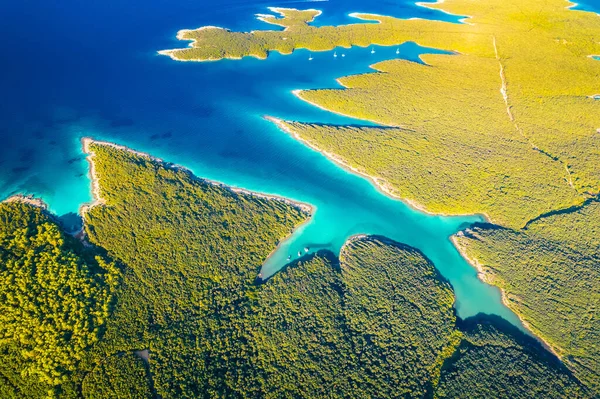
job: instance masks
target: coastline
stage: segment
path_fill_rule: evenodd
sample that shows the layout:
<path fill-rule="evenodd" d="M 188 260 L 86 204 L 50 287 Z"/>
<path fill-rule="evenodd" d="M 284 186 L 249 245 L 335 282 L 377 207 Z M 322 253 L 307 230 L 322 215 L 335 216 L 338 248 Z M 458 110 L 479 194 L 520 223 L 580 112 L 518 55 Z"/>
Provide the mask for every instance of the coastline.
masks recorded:
<path fill-rule="evenodd" d="M 300 10 L 295 8 L 275 7 L 271 6 L 266 9 L 281 16 L 285 19 L 286 15 L 285 14 L 286 11 L 311 12 L 315 13 L 311 19 L 306 21 L 306 24 L 312 23 L 318 17 L 322 14 L 322 10 L 314 9 L 306 9 Z M 278 18 L 274 15 L 268 14 L 260 14 L 255 14 L 257 19 L 265 23 L 272 25 L 280 26 L 286 28 L 282 31 L 288 31 L 289 27 L 276 22 L 277 20 L 273 21 L 267 20 L 270 18 Z M 249 32 L 254 34 L 254 31 Z"/>
<path fill-rule="evenodd" d="M 289 52 L 282 52 L 275 49 L 271 49 L 265 50 L 266 56 L 259 54 L 245 54 L 241 56 L 232 56 L 228 55 L 218 58 L 202 58 L 182 59 L 177 57 L 175 53 L 187 49 L 185 48 L 158 50 L 156 54 L 168 56 L 174 61 L 189 62 L 204 62 L 217 61 L 225 59 L 235 60 L 239 60 L 245 57 L 253 57 L 260 60 L 266 60 L 270 51 L 277 51 L 283 55 L 287 55 L 291 54 L 296 50 L 302 49 L 313 52 L 324 52 L 331 51 L 338 47 L 349 49 L 354 46 L 364 48 L 374 45 L 388 47 L 401 45 L 405 42 L 399 43 L 395 43 L 387 45 L 372 42 L 364 46 L 352 45 L 347 47 L 343 46 L 334 46 L 330 48 L 317 50 L 306 47 L 295 47 Z M 200 27 L 195 29 L 182 29 L 177 32 L 176 39 L 183 41 L 189 41 L 187 48 L 196 48 L 197 39 L 193 38 L 188 39 L 182 36 L 188 32 L 196 32 L 211 29 L 218 29 L 230 32 L 232 30 L 222 27 L 209 25 Z M 395 17 L 371 13 L 350 12 L 347 16 L 363 21 L 374 21 L 381 25 L 384 18 L 399 19 Z M 309 9 L 301 10 L 296 8 L 274 7 L 267 7 L 270 11 L 282 15 L 285 19 L 285 11 L 313 11 L 315 14 L 311 20 L 305 22 L 309 24 L 322 14 L 322 10 L 316 9 Z M 266 29 L 257 32 L 283 32 L 288 31 L 289 27 L 268 19 L 276 17 L 274 15 L 258 13 L 254 14 L 257 19 L 268 24 L 284 27 L 284 31 L 277 31 Z M 335 25 L 333 27 L 337 28 L 345 26 L 350 26 L 361 25 L 361 22 Z M 253 30 L 245 33 L 254 34 L 257 30 Z M 447 12 L 440 10 L 448 15 L 456 15 Z M 445 22 L 441 20 L 434 20 L 440 22 Z"/>
<path fill-rule="evenodd" d="M 0 202 L 9 203 L 14 203 L 16 202 L 28 204 L 32 206 L 40 208 L 44 211 L 48 211 L 48 206 L 41 198 L 37 198 L 33 195 L 16 194 L 9 197 Z"/>
<path fill-rule="evenodd" d="M 462 233 L 462 231 L 451 236 L 450 239 L 459 253 L 471 266 L 477 270 L 479 279 L 485 283 L 496 288 L 500 291 L 502 303 L 516 315 L 525 329 L 530 332 L 533 337 L 547 350 L 555 356 L 562 362 L 565 363 L 560 355 L 549 342 L 545 340 L 541 334 L 536 332 L 517 310 L 510 306 L 506 291 L 495 284 L 487 276 L 482 264 L 476 259 L 469 257 L 464 247 L 459 243 L 457 234 Z"/>
<path fill-rule="evenodd" d="M 91 189 L 93 201 L 90 203 L 85 203 L 80 206 L 79 213 L 83 220 L 86 211 L 87 212 L 94 206 L 103 204 L 106 202 L 102 198 L 100 194 L 100 190 L 99 179 L 96 173 L 95 166 L 93 159 L 95 154 L 90 148 L 90 144 L 94 143 L 93 139 L 86 137 L 81 139 L 82 145 L 82 149 L 86 156 L 86 161 L 88 162 L 89 168 L 88 176 L 91 182 Z M 82 233 L 84 230 L 82 227 Z"/>
<path fill-rule="evenodd" d="M 263 277 L 262 269 L 267 262 L 274 254 L 278 252 L 283 244 L 290 239 L 297 231 L 301 227 L 308 224 L 312 221 L 312 214 L 309 214 L 305 220 L 301 222 L 294 226 L 290 232 L 284 237 L 279 240 L 276 246 L 267 256 L 261 265 L 259 273 L 257 274 L 257 278 L 263 283 L 267 281 L 285 267 L 294 261 L 290 261 L 274 273 L 266 277 Z"/>
<path fill-rule="evenodd" d="M 458 20 L 462 24 L 470 25 L 474 25 L 473 23 L 467 22 L 468 19 L 472 19 L 473 17 L 469 15 L 462 15 L 454 14 L 443 9 L 434 6 L 439 5 L 445 3 L 445 0 L 438 0 L 434 2 L 430 2 L 416 1 L 415 4 L 417 6 L 441 12 L 445 14 L 460 17 L 464 17 Z"/>
<path fill-rule="evenodd" d="M 302 138 L 295 132 L 284 125 L 283 120 L 274 117 L 266 116 L 264 118 L 274 123 L 283 131 L 287 133 L 300 142 L 323 155 L 337 164 L 344 169 L 348 171 L 369 179 L 384 195 L 400 200 L 415 210 L 432 215 L 451 216 L 465 216 L 474 214 L 449 214 L 432 212 L 428 210 L 414 200 L 401 197 L 393 192 L 383 180 L 365 173 L 351 166 L 334 154 L 321 150 L 306 140 Z M 483 266 L 475 259 L 471 259 L 467 254 L 463 247 L 459 244 L 456 233 L 449 238 L 463 259 L 476 270 L 478 279 L 486 284 L 496 288 L 500 291 L 502 303 L 517 316 L 523 326 L 541 345 L 555 356 L 562 361 L 561 357 L 555 349 L 539 334 L 534 331 L 526 320 L 515 310 L 510 306 L 505 290 L 499 287 L 490 280 L 485 273 Z M 344 247 L 355 240 L 368 236 L 364 234 L 358 234 L 347 239 L 340 251 L 340 256 Z M 480 215 L 484 218 L 486 222 L 491 223 L 489 216 L 484 213 Z"/>
<path fill-rule="evenodd" d="M 358 241 L 367 238 L 372 237 L 372 235 L 364 234 L 356 234 L 347 238 L 346 240 L 340 248 L 339 254 L 338 258 L 340 262 L 340 268 L 342 262 L 345 255 L 345 251 L 349 245 L 356 241 Z"/>
<path fill-rule="evenodd" d="M 188 62 L 209 62 L 218 61 L 222 59 L 226 59 L 239 60 L 243 57 L 231 57 L 217 58 L 195 59 L 182 59 L 175 56 L 174 54 L 178 52 L 187 49 L 185 48 L 178 48 L 174 49 L 157 50 L 157 55 L 162 55 L 170 57 L 173 61 Z M 204 26 L 194 29 L 182 29 L 178 31 L 176 35 L 176 39 L 182 41 L 189 41 L 187 48 L 196 48 L 195 44 L 197 43 L 197 39 L 187 39 L 182 36 L 188 32 L 195 32 L 204 30 L 215 29 L 228 31 L 230 30 L 222 27 L 208 25 L 210 26 Z M 255 56 L 257 58 L 262 59 L 261 57 Z"/>
<path fill-rule="evenodd" d="M 135 150 L 125 146 L 110 142 L 104 141 L 97 141 L 87 137 L 81 139 L 83 151 L 87 154 L 86 158 L 90 166 L 90 171 L 89 175 L 92 184 L 93 202 L 80 206 L 80 214 L 84 219 L 84 214 L 90 210 L 93 206 L 104 204 L 105 200 L 101 197 L 100 193 L 99 178 L 96 173 L 93 158 L 95 154 L 89 145 L 94 144 L 108 146 L 121 150 L 127 151 L 136 155 L 161 164 L 163 167 L 175 169 L 184 172 L 194 180 L 215 186 L 229 191 L 237 195 L 248 196 L 269 200 L 282 202 L 297 209 L 306 216 L 304 221 L 294 226 L 287 236 L 280 239 L 276 246 L 267 256 L 263 264 L 275 253 L 279 250 L 280 246 L 286 241 L 293 236 L 299 227 L 310 222 L 317 207 L 311 204 L 291 199 L 281 196 L 256 192 L 242 188 L 227 185 L 221 182 L 216 181 L 200 177 L 196 175 L 189 169 L 183 166 L 167 162 L 159 158 L 146 153 Z M 85 244 L 85 227 L 77 235 Z M 261 281 L 265 281 L 262 276 L 262 272 L 260 270 L 257 276 Z"/>
<path fill-rule="evenodd" d="M 377 189 L 385 195 L 397 200 L 401 201 L 413 209 L 430 215 L 451 217 L 456 216 L 471 216 L 475 214 L 471 213 L 452 213 L 436 212 L 429 210 L 415 200 L 404 197 L 396 193 L 384 179 L 370 175 L 350 165 L 337 155 L 321 149 L 311 143 L 286 126 L 283 120 L 275 117 L 265 115 L 263 118 L 275 124 L 281 130 L 290 135 L 295 139 L 315 151 L 323 155 L 348 172 L 364 177 L 373 183 Z M 474 215 L 482 216 L 486 223 L 494 224 L 486 213 L 478 213 Z"/>
<path fill-rule="evenodd" d="M 86 212 L 94 206 L 106 203 L 100 195 L 99 179 L 94 168 L 93 156 L 95 155 L 89 146 L 92 144 L 108 146 L 121 150 L 127 151 L 136 155 L 161 164 L 164 167 L 175 169 L 186 173 L 195 180 L 225 189 L 238 195 L 245 195 L 263 199 L 280 201 L 292 206 L 304 213 L 310 218 L 317 209 L 314 205 L 277 195 L 257 192 L 238 187 L 231 186 L 221 182 L 212 180 L 197 176 L 188 168 L 162 160 L 149 154 L 135 150 L 125 146 L 110 142 L 104 141 L 97 141 L 85 136 L 82 140 L 83 153 L 88 154 L 86 158 L 90 165 L 90 178 L 92 182 L 92 192 L 94 199 L 93 203 L 85 204 L 80 208 L 80 212 Z"/>
<path fill-rule="evenodd" d="M 353 119 L 360 119 L 353 116 L 336 111 L 331 110 L 324 107 L 309 100 L 305 99 L 301 96 L 301 92 L 314 90 L 316 89 L 295 89 L 290 92 L 298 99 L 304 102 L 322 110 L 331 113 L 348 118 Z M 377 124 L 375 125 L 381 126 L 397 128 L 401 128 L 401 126 L 395 125 L 390 125 L 377 122 L 373 122 Z M 335 80 L 338 84 L 344 88 L 348 88 L 340 82 L 339 78 Z M 371 65 L 368 67 L 374 69 Z M 370 120 L 364 119 L 365 120 L 371 122 Z M 271 118 L 270 116 L 266 118 Z M 272 119 L 277 119 L 276 117 Z M 268 119 L 272 121 L 274 120 Z"/>

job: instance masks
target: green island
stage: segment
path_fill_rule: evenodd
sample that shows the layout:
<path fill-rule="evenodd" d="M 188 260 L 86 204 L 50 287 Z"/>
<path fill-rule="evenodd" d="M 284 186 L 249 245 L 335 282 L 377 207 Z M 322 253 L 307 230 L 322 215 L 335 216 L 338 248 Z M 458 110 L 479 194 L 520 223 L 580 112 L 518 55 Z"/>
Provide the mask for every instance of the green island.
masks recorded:
<path fill-rule="evenodd" d="M 72 398 L 323 397 L 486 397 L 505 398 L 550 397 L 592 397 L 592 393 L 563 363 L 536 341 L 501 319 L 482 315 L 462 321 L 454 316 L 452 288 L 418 250 L 379 236 L 358 236 L 348 240 L 338 259 L 325 250 L 298 260 L 265 282 L 258 278 L 260 266 L 278 242 L 310 216 L 304 206 L 275 198 L 267 198 L 196 178 L 188 170 L 113 144 L 87 141 L 86 148 L 92 168 L 96 202 L 84 212 L 84 233 L 71 238 L 52 215 L 35 204 L 18 201 L 0 203 L 0 299 L 0 396 L 4 398 Z M 45 356 L 31 357 L 32 349 Z"/>
<path fill-rule="evenodd" d="M 400 44 L 411 40 L 423 46 L 452 51 L 453 55 L 423 55 L 420 63 L 397 59 L 373 64 L 374 72 L 339 78 L 342 89 L 307 90 L 294 92 L 300 99 L 333 112 L 377 123 L 379 127 L 342 126 L 271 119 L 283 130 L 347 168 L 372 179 L 385 192 L 428 212 L 443 214 L 484 214 L 489 223 L 470 230 L 455 239 L 465 256 L 480 269 L 482 278 L 502 288 L 505 301 L 595 394 L 600 396 L 599 314 L 598 204 L 600 189 L 600 103 L 596 100 L 600 81 L 600 64 L 595 54 L 600 54 L 600 20 L 598 14 L 570 9 L 573 4 L 563 0 L 486 1 L 448 0 L 426 6 L 466 17 L 463 24 L 359 14 L 354 16 L 370 23 L 318 27 L 308 24 L 315 14 L 296 10 L 273 10 L 281 16 L 262 19 L 286 28 L 245 33 L 216 28 L 181 31 L 177 38 L 192 41 L 188 47 L 161 52 L 178 61 L 200 61 L 249 56 L 265 58 L 271 50 L 287 54 L 300 48 L 323 52 L 338 47 Z"/>

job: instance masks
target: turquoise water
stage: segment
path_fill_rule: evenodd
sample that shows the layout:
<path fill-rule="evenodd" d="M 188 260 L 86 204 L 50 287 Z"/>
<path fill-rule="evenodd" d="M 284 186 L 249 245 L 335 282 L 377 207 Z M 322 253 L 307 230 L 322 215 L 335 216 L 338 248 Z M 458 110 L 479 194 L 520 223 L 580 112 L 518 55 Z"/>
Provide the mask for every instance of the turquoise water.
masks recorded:
<path fill-rule="evenodd" d="M 459 18 L 419 7 L 408 1 L 370 2 L 351 0 L 321 2 L 230 0 L 210 3 L 196 0 L 163 0 L 111 2 L 66 0 L 57 8 L 54 3 L 28 0 L 5 5 L 0 20 L 0 35 L 10 38 L 3 52 L 10 55 L 0 64 L 0 88 L 6 100 L 0 103 L 0 133 L 0 198 L 16 193 L 30 193 L 42 197 L 54 212 L 69 220 L 82 204 L 90 200 L 90 184 L 80 140 L 84 136 L 114 141 L 188 167 L 199 176 L 256 191 L 288 197 L 315 205 L 314 218 L 295 233 L 264 266 L 265 275 L 275 272 L 307 247 L 311 250 L 328 249 L 337 253 L 347 238 L 360 233 L 383 235 L 421 249 L 455 288 L 457 314 L 464 318 L 480 312 L 497 314 L 519 326 L 517 318 L 501 304 L 499 291 L 479 281 L 473 268 L 462 259 L 449 240 L 449 235 L 481 219 L 477 216 L 445 217 L 426 215 L 380 193 L 370 182 L 343 170 L 324 157 L 302 145 L 262 117 L 268 115 L 286 119 L 326 123 L 363 125 L 368 123 L 331 114 L 299 101 L 290 92 L 295 89 L 337 87 L 336 77 L 368 71 L 373 62 L 400 57 L 416 61 L 420 53 L 437 51 L 408 43 L 400 47 L 398 56 L 395 48 L 376 47 L 375 55 L 365 48 L 337 49 L 347 57 L 333 57 L 333 52 L 313 53 L 314 60 L 309 62 L 307 51 L 298 51 L 288 57 L 274 54 L 264 61 L 253 59 L 207 63 L 178 63 L 155 53 L 159 50 L 182 46 L 175 38 L 176 30 L 212 24 L 238 30 L 260 29 L 268 26 L 254 19 L 253 13 L 267 13 L 266 6 L 318 8 L 325 12 L 314 24 L 349 23 L 349 12 L 369 12 L 404 17 L 437 18 L 457 23 Z"/>

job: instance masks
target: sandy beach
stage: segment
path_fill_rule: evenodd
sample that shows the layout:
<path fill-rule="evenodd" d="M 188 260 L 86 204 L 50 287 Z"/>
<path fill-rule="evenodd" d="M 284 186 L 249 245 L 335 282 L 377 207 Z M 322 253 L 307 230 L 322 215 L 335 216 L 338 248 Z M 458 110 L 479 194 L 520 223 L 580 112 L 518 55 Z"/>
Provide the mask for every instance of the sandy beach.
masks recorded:
<path fill-rule="evenodd" d="M 17 202 L 24 203 L 47 210 L 47 205 L 42 199 L 34 197 L 33 195 L 28 195 L 18 194 L 7 198 L 1 202 L 12 203 Z"/>

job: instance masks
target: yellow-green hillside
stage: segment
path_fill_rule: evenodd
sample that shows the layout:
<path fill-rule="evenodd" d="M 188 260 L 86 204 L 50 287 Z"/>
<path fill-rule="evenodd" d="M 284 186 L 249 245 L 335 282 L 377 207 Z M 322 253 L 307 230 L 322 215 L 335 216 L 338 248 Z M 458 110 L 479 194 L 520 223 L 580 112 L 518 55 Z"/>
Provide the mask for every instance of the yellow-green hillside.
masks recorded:
<path fill-rule="evenodd" d="M 255 280 L 260 264 L 279 240 L 307 215 L 285 202 L 243 194 L 194 178 L 189 172 L 115 145 L 88 143 L 102 201 L 85 214 L 86 245 L 62 233 L 61 227 L 45 212 L 27 203 L 0 204 L 0 364 L 0 398 L 8 398 L 233 398 L 421 398 L 425 397 L 542 398 L 590 398 L 590 392 L 554 357 L 535 340 L 499 318 L 481 315 L 462 321 L 454 316 L 452 288 L 418 250 L 382 237 L 366 236 L 353 238 L 343 247 L 339 261 L 327 251 L 303 258 L 259 285 Z M 59 373 L 56 381 L 40 378 L 38 371 Z"/>
<path fill-rule="evenodd" d="M 280 126 L 330 157 L 371 176 L 388 191 L 430 211 L 442 213 L 485 213 L 490 221 L 506 229 L 479 229 L 480 240 L 463 238 L 468 255 L 485 263 L 492 280 L 506 291 L 510 306 L 561 354 L 568 363 L 593 389 L 598 389 L 597 308 L 598 250 L 589 243 L 595 217 L 582 215 L 595 210 L 590 201 L 600 193 L 600 102 L 590 97 L 600 92 L 600 63 L 589 55 L 600 53 L 600 17 L 593 13 L 570 10 L 565 0 L 449 0 L 430 6 L 470 18 L 463 24 L 362 15 L 362 19 L 379 21 L 334 27 L 314 27 L 307 24 L 314 14 L 284 13 L 277 23 L 287 28 L 283 31 L 231 32 L 220 28 L 180 32 L 179 38 L 192 41 L 191 47 L 165 52 L 177 60 L 204 60 L 248 56 L 266 57 L 271 50 L 288 53 L 294 49 L 328 50 L 338 46 L 379 44 L 392 46 L 411 40 L 423 45 L 456 52 L 452 55 L 425 55 L 423 64 L 394 59 L 374 65 L 376 72 L 341 78 L 344 89 L 299 91 L 299 97 L 332 111 L 377 122 L 383 127 L 344 127 L 280 121 Z M 555 227 L 560 217 L 578 219 Z"/>
<path fill-rule="evenodd" d="M 533 222 L 526 229 L 518 231 L 483 225 L 469 230 L 456 240 L 468 256 L 480 264 L 487 280 L 505 290 L 508 305 L 527 320 L 532 330 L 545 338 L 549 343 L 577 373 L 580 378 L 585 381 L 598 392 L 600 388 L 600 316 L 598 312 L 600 305 L 600 220 L 600 203 L 593 202 L 587 206 L 572 212 L 553 215 Z"/>
<path fill-rule="evenodd" d="M 587 56 L 600 52 L 600 25 L 598 15 L 569 10 L 564 0 L 529 0 L 525 2 L 451 0 L 434 6 L 456 14 L 472 16 L 463 25 L 421 20 L 402 20 L 386 17 L 362 15 L 364 19 L 379 20 L 378 24 L 355 24 L 336 27 L 313 27 L 301 21 L 314 19 L 314 13 L 285 10 L 275 22 L 286 27 L 285 31 L 258 31 L 243 33 L 211 28 L 179 32 L 182 40 L 194 40 L 191 47 L 167 52 L 175 59 L 200 60 L 249 55 L 264 57 L 270 49 L 287 53 L 296 48 L 324 50 L 340 45 L 396 44 L 411 40 L 420 44 L 460 52 L 454 56 L 430 55 L 423 57 L 428 66 L 399 60 L 383 62 L 374 67 L 381 72 L 341 78 L 346 90 L 316 90 L 299 92 L 300 97 L 329 109 L 353 116 L 403 128 L 394 130 L 346 130 L 328 126 L 293 126 L 300 136 L 316 147 L 333 153 L 362 171 L 382 178 L 395 193 L 435 212 L 454 213 L 485 213 L 495 222 L 516 227 L 543 213 L 581 203 L 587 196 L 599 192 L 600 173 L 595 165 L 600 164 L 600 115 L 598 102 L 587 96 L 597 93 L 600 86 L 600 63 Z M 353 149 L 358 139 L 368 142 L 369 152 Z"/>

